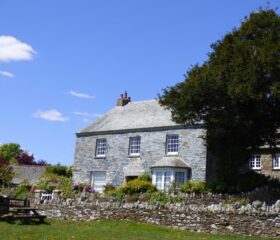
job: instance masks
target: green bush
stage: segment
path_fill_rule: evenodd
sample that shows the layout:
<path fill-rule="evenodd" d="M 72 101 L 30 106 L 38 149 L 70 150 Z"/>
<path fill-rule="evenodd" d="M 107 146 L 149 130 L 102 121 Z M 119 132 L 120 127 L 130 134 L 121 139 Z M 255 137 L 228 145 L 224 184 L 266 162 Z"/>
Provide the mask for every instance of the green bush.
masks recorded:
<path fill-rule="evenodd" d="M 142 180 L 143 181 L 152 182 L 152 178 L 150 174 L 146 173 L 144 173 L 144 174 L 138 177 L 138 179 Z"/>
<path fill-rule="evenodd" d="M 15 196 L 19 198 L 28 196 L 31 192 L 32 185 L 31 187 L 31 185 L 27 179 L 23 179 L 19 184 L 15 191 Z"/>
<path fill-rule="evenodd" d="M 126 203 L 128 203 L 137 202 L 139 199 L 139 194 L 135 194 L 131 195 L 125 195 L 124 199 Z"/>
<path fill-rule="evenodd" d="M 13 168 L 7 165 L 3 165 L 1 166 L 0 164 L 0 186 L 2 187 L 7 186 L 5 187 L 9 186 L 15 174 L 14 173 L 12 169 Z"/>
<path fill-rule="evenodd" d="M 60 164 L 55 164 L 57 165 L 50 165 L 46 167 L 47 174 L 48 173 L 55 174 L 61 176 L 68 177 L 72 177 L 72 167 L 70 167 L 64 166 Z"/>
<path fill-rule="evenodd" d="M 26 196 L 30 192 L 30 188 L 26 186 L 18 186 L 15 192 L 15 196 L 19 198 L 22 197 Z"/>
<path fill-rule="evenodd" d="M 114 192 L 116 190 L 115 186 L 114 186 L 111 184 L 107 183 L 104 187 L 104 192 L 105 194 L 110 195 L 110 192 Z"/>
<path fill-rule="evenodd" d="M 156 187 L 149 182 L 141 180 L 137 178 L 122 185 L 119 189 L 119 191 L 125 194 L 127 194 L 131 195 L 137 193 L 153 192 L 156 191 Z"/>
<path fill-rule="evenodd" d="M 210 190 L 206 184 L 205 182 L 196 181 L 192 180 L 188 180 L 186 184 L 181 186 L 180 189 L 182 192 L 187 193 L 202 193 L 209 192 Z"/>
<path fill-rule="evenodd" d="M 58 175 L 53 173 L 49 173 L 47 172 L 41 177 L 39 181 L 36 185 L 36 188 L 40 189 L 45 190 L 48 192 L 52 192 L 55 188 L 62 190 L 63 194 L 64 193 L 66 194 L 64 195 L 71 194 L 72 190 L 72 178 L 70 178 L 63 176 Z"/>
<path fill-rule="evenodd" d="M 179 203 L 183 201 L 182 197 L 181 197 L 177 195 L 174 196 L 170 195 L 166 194 L 168 193 L 162 192 L 155 192 L 151 194 L 150 202 L 155 203 L 167 204 L 168 203 Z"/>
<path fill-rule="evenodd" d="M 119 192 L 121 191 L 114 189 L 116 190 L 112 190 L 108 191 L 107 195 L 110 197 L 112 197 L 118 202 L 122 202 L 124 200 L 125 196 L 126 195 L 122 192 Z"/>
<path fill-rule="evenodd" d="M 143 193 L 139 195 L 139 199 L 142 203 L 143 202 L 150 200 L 151 196 L 151 193 L 147 192 L 145 193 Z"/>

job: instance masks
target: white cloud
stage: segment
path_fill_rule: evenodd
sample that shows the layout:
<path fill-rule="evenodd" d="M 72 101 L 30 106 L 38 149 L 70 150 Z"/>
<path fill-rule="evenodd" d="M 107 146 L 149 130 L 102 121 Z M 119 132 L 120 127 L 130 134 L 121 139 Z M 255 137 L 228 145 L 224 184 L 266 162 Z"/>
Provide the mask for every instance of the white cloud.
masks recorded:
<path fill-rule="evenodd" d="M 0 71 L 0 75 L 4 77 L 13 78 L 14 76 L 15 75 L 11 73 L 6 71 Z"/>
<path fill-rule="evenodd" d="M 90 95 L 86 93 L 82 93 L 74 91 L 70 90 L 72 91 L 69 91 L 69 94 L 76 97 L 90 99 L 95 99 L 95 96 Z"/>
<path fill-rule="evenodd" d="M 34 56 L 36 53 L 31 46 L 26 43 L 22 42 L 14 37 L 12 36 L 7 36 L 4 35 L 0 36 L 0 62 L 20 61 L 25 60 L 32 60 Z"/>
<path fill-rule="evenodd" d="M 64 116 L 63 115 L 63 114 L 58 111 L 54 109 L 49 110 L 44 111 L 38 110 L 34 115 L 34 117 L 43 119 L 49 121 L 59 121 L 64 122 L 68 120 L 68 118 Z"/>

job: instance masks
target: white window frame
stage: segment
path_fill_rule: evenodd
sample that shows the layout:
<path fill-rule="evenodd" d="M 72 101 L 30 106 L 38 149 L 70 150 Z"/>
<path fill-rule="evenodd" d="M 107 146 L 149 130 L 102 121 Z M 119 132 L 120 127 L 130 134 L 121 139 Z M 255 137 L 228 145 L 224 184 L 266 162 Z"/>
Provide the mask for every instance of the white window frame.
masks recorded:
<path fill-rule="evenodd" d="M 140 156 L 141 146 L 141 138 L 140 136 L 136 136 L 134 137 L 130 137 L 129 140 L 129 155 L 132 156 Z"/>
<path fill-rule="evenodd" d="M 253 156 L 252 154 L 249 160 L 249 168 L 252 170 L 261 170 L 262 167 L 261 156 L 260 154 L 254 154 Z"/>
<path fill-rule="evenodd" d="M 102 192 L 104 191 L 104 187 L 106 184 L 107 175 L 106 171 L 92 171 L 91 176 L 91 185 L 96 192 Z"/>
<path fill-rule="evenodd" d="M 278 153 L 273 156 L 272 166 L 273 170 L 280 170 L 280 153 Z"/>
<path fill-rule="evenodd" d="M 154 183 L 157 189 L 162 189 L 163 187 L 163 172 L 161 171 L 155 171 L 155 181 Z"/>
<path fill-rule="evenodd" d="M 185 184 L 187 180 L 187 169 L 171 168 L 162 167 L 161 169 L 160 167 L 158 168 L 153 169 L 152 174 L 152 182 L 156 187 L 158 190 L 165 191 L 171 186 L 172 182 L 176 181 L 176 173 L 183 173 L 183 183 Z M 179 187 L 179 183 L 178 186 L 176 187 Z"/>
<path fill-rule="evenodd" d="M 107 139 L 105 138 L 101 138 L 103 139 L 96 139 L 96 157 L 104 157 L 106 156 L 107 146 Z"/>
<path fill-rule="evenodd" d="M 177 134 L 167 134 L 166 137 L 166 154 L 169 155 L 178 155 L 179 149 L 179 135 Z"/>

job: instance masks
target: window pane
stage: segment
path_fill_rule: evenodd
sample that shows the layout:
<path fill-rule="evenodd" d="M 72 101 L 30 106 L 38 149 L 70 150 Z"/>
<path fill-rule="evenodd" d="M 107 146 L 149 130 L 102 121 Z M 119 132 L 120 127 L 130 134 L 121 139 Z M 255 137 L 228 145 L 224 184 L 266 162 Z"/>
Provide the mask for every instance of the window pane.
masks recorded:
<path fill-rule="evenodd" d="M 176 185 L 177 187 L 184 184 L 185 182 L 185 173 L 183 172 L 175 172 L 175 179 Z"/>
<path fill-rule="evenodd" d="M 280 154 L 276 154 L 273 159 L 273 168 L 276 169 L 280 169 Z"/>
<path fill-rule="evenodd" d="M 164 188 L 165 190 L 168 189 L 171 183 L 171 173 L 169 170 L 168 172 L 164 172 Z"/>
<path fill-rule="evenodd" d="M 106 152 L 106 147 L 107 143 L 106 139 L 97 139 L 96 146 L 96 155 L 99 156 L 105 156 Z"/>
<path fill-rule="evenodd" d="M 178 135 L 167 135 L 167 140 L 166 145 L 167 143 L 166 149 L 167 147 L 167 153 L 178 153 L 179 141 Z"/>
<path fill-rule="evenodd" d="M 131 138 L 130 139 L 130 144 L 129 148 L 130 146 L 129 153 L 130 155 L 137 154 L 137 155 L 140 154 L 140 148 L 141 138 L 139 137 L 133 137 Z"/>
<path fill-rule="evenodd" d="M 249 164 L 249 168 L 252 169 L 261 169 L 261 156 L 259 155 L 253 155 L 250 157 Z"/>
<path fill-rule="evenodd" d="M 92 172 L 92 186 L 93 186 L 95 191 L 102 192 L 104 189 L 104 187 L 106 183 L 106 172 Z"/>
<path fill-rule="evenodd" d="M 156 188 L 160 190 L 161 188 L 162 190 L 162 172 L 157 171 L 156 174 Z"/>

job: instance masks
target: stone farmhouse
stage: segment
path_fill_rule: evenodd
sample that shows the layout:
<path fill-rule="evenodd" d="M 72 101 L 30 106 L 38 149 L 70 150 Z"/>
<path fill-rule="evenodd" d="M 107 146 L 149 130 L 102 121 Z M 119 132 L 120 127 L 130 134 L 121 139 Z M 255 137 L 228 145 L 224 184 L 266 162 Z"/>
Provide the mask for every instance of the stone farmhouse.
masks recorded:
<path fill-rule="evenodd" d="M 183 184 L 190 179 L 194 180 L 205 181 L 211 178 L 211 173 L 213 169 L 212 161 L 208 156 L 204 138 L 206 131 L 202 124 L 198 124 L 190 126 L 180 125 L 172 121 L 171 116 L 171 112 L 160 106 L 157 100 L 149 100 L 137 102 L 131 102 L 131 98 L 125 93 L 120 96 L 115 107 L 93 123 L 79 131 L 77 135 L 74 164 L 73 177 L 74 183 L 83 183 L 92 185 L 98 191 L 102 191 L 105 184 L 109 183 L 117 187 L 126 181 L 133 179 L 145 173 L 150 173 L 152 176 L 152 182 L 159 190 L 166 190 L 174 181 L 178 184 Z M 252 169 L 267 174 L 280 177 L 280 153 L 271 154 L 265 150 L 257 152 L 250 158 L 248 166 Z"/>

